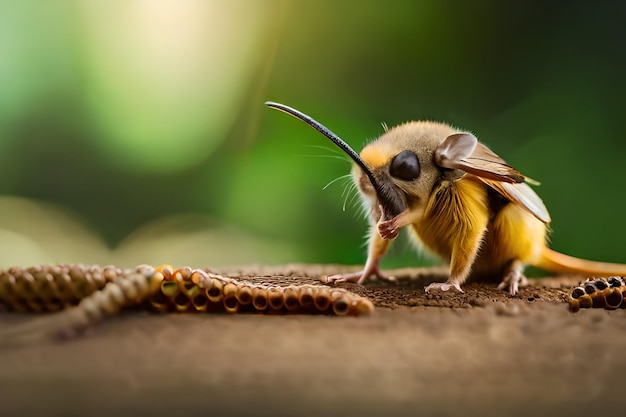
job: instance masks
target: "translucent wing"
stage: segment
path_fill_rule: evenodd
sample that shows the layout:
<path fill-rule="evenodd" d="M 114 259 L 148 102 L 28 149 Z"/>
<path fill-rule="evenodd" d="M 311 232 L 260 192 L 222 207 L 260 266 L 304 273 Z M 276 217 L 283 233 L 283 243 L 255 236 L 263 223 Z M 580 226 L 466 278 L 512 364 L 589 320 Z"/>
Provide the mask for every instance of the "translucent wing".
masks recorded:
<path fill-rule="evenodd" d="M 544 223 L 550 223 L 551 219 L 549 213 L 542 200 L 528 184 L 524 183 L 509 183 L 491 180 L 480 177 L 481 180 L 492 188 L 511 201 L 518 204 L 526 209 Z"/>
<path fill-rule="evenodd" d="M 489 179 L 511 183 L 524 183 L 525 177 L 519 171 L 507 164 L 504 160 L 481 143 L 478 143 L 472 154 L 464 160 L 466 167 L 466 172 Z"/>
<path fill-rule="evenodd" d="M 476 176 L 482 181 L 511 201 L 523 207 L 544 223 L 549 223 L 551 218 L 542 200 L 526 182 L 526 178 L 517 170 L 509 165 L 500 157 L 485 146 L 478 142 L 474 136 L 468 133 L 457 133 L 447 137 L 436 150 L 434 155 L 435 161 L 440 167 L 451 169 L 457 169 Z"/>
<path fill-rule="evenodd" d="M 435 160 L 438 165 L 445 168 L 454 169 L 458 169 L 485 179 L 510 183 L 521 183 L 525 181 L 525 177 L 518 171 L 509 165 L 500 157 L 485 146 L 478 142 L 474 136 L 468 133 L 460 133 L 448 136 L 444 142 L 439 146 L 435 153 Z"/>

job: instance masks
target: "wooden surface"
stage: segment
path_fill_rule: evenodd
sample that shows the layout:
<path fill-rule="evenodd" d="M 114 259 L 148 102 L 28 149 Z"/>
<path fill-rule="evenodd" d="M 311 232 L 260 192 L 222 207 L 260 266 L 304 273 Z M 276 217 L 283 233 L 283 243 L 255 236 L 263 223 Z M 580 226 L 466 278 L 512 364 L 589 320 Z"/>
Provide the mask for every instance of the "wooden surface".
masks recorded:
<path fill-rule="evenodd" d="M 537 281 L 514 299 L 486 284 L 467 285 L 465 295 L 447 300 L 430 299 L 423 294 L 423 285 L 434 278 L 433 272 L 416 271 L 395 285 L 371 282 L 364 287 L 344 286 L 371 298 L 377 306 L 376 313 L 368 317 L 172 314 L 128 312 L 108 320 L 75 339 L 0 350 L 0 416 L 70 416 L 183 415 L 187 413 L 224 416 L 233 415 L 290 416 L 329 415 L 377 416 L 382 415 L 458 415 L 471 416 L 584 415 L 623 410 L 623 376 L 626 369 L 626 311 L 585 310 L 572 315 L 563 301 L 579 277 Z M 0 331 L 36 320 L 37 316 L 1 313 Z M 320 270 L 301 266 L 303 275 L 320 274 Z"/>

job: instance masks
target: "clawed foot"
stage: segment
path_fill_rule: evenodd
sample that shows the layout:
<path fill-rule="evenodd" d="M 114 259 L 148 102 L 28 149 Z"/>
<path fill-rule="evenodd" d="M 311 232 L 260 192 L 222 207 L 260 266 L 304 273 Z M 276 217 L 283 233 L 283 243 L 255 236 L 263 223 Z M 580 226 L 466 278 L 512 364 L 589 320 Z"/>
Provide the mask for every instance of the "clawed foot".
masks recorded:
<path fill-rule="evenodd" d="M 351 282 L 359 284 L 363 284 L 363 283 L 369 276 L 373 275 L 377 277 L 378 279 L 390 282 L 396 282 L 396 278 L 392 276 L 382 273 L 377 267 L 376 270 L 371 272 L 361 271 L 353 273 L 346 274 L 342 274 L 327 276 L 323 276 L 321 280 L 324 283 L 329 283 L 335 284 L 343 282 Z"/>
<path fill-rule="evenodd" d="M 384 221 L 380 220 L 377 226 L 379 235 L 384 239 L 389 240 L 395 239 L 399 234 L 400 229 L 396 223 L 396 218 Z"/>
<path fill-rule="evenodd" d="M 500 290 L 504 290 L 508 289 L 508 292 L 512 295 L 516 295 L 520 287 L 524 287 L 529 285 L 529 281 L 523 274 L 520 270 L 514 269 L 508 272 L 500 283 L 497 288 Z"/>
<path fill-rule="evenodd" d="M 461 294 L 463 291 L 458 283 L 432 283 L 425 288 L 426 294 L 439 295 Z"/>

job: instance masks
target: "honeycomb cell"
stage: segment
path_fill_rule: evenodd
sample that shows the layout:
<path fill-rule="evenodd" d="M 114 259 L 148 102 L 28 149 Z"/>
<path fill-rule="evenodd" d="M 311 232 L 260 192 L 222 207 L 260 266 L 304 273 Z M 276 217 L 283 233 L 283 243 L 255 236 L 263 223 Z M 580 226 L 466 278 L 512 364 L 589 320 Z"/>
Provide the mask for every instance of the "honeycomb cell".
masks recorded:
<path fill-rule="evenodd" d="M 573 289 L 570 297 L 569 306 L 571 311 L 575 312 L 581 309 L 592 308 L 601 308 L 609 310 L 620 309 L 626 308 L 626 304 L 623 299 L 626 293 L 625 277 L 612 276 L 607 279 L 603 278 L 591 278 Z"/>

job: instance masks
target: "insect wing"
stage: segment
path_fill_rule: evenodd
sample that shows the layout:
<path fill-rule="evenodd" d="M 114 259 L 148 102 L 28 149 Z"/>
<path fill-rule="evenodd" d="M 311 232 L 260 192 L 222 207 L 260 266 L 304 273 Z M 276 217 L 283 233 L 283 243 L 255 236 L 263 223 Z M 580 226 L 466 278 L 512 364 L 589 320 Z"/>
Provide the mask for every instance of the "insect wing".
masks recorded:
<path fill-rule="evenodd" d="M 519 171 L 507 164 L 504 160 L 481 143 L 477 143 L 476 147 L 470 156 L 460 162 L 465 166 L 464 170 L 469 173 L 488 179 L 510 183 L 520 183 L 524 182 L 525 178 Z"/>
<path fill-rule="evenodd" d="M 524 182 L 525 178 L 520 172 L 510 166 L 501 158 L 486 147 L 478 142 L 474 136 L 468 133 L 459 133 L 448 136 L 442 143 L 435 152 L 435 162 L 441 167 L 451 169 L 458 169 L 485 179 L 513 183 L 519 183 Z"/>
<path fill-rule="evenodd" d="M 516 184 L 489 180 L 481 177 L 482 181 L 511 201 L 520 205 L 526 209 L 544 223 L 550 223 L 551 219 L 549 213 L 542 200 L 528 184 L 524 183 L 514 183 Z"/>

